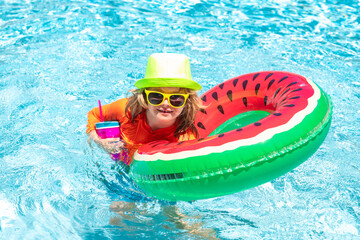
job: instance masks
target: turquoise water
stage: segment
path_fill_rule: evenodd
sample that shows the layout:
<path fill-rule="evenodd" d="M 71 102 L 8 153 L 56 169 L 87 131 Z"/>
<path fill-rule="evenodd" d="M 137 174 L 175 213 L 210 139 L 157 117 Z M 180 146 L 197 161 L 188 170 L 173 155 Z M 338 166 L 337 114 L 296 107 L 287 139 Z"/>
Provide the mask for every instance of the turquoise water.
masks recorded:
<path fill-rule="evenodd" d="M 288 0 L 256 1 L 203 1 L 199 0 L 169 1 L 83 1 L 0 0 L 0 132 L 0 239 L 360 239 L 360 75 L 360 1 L 292 1 Z M 265 70 L 277 70 L 295 72 L 314 80 L 331 96 L 334 106 L 333 122 L 328 136 L 322 146 L 310 159 L 288 174 L 258 187 L 231 195 L 207 200 L 170 203 L 149 199 L 137 190 L 131 182 L 101 149 L 89 147 L 86 141 L 86 114 L 101 99 L 104 104 L 126 96 L 135 80 L 143 77 L 148 56 L 155 52 L 180 52 L 190 56 L 193 77 L 207 89 L 225 80 L 242 74 Z M 128 202 L 128 208 L 119 213 L 114 206 L 119 201 Z"/>

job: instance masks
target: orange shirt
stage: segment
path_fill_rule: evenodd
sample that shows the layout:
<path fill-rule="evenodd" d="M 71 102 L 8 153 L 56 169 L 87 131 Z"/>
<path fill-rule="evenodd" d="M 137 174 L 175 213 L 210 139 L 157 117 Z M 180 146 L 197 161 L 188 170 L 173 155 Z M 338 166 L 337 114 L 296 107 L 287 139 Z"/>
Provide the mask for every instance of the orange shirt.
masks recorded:
<path fill-rule="evenodd" d="M 176 130 L 176 124 L 169 127 L 165 128 L 158 129 L 153 131 L 147 123 L 146 118 L 145 111 L 137 116 L 133 122 L 128 118 L 126 116 L 125 109 L 128 99 L 124 98 L 116 101 L 112 103 L 102 106 L 103 117 L 104 121 L 118 121 L 120 124 L 121 136 L 126 143 L 126 148 L 128 149 L 130 160 L 137 149 L 143 144 L 158 140 L 166 140 L 170 142 L 176 142 L 180 140 L 173 135 Z M 97 107 L 88 112 L 88 116 L 87 133 L 95 129 L 95 123 L 99 122 L 101 121 L 99 108 Z M 181 140 L 190 140 L 196 138 L 191 134 L 186 134 L 186 136 L 179 136 Z"/>

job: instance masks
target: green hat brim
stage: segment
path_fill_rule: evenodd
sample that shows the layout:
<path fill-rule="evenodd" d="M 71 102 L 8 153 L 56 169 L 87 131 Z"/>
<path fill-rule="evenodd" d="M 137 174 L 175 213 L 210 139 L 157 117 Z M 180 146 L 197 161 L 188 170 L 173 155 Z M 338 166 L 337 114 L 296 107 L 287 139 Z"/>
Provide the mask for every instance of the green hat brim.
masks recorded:
<path fill-rule="evenodd" d="M 140 88 L 138 89 L 153 87 L 173 87 L 186 88 L 194 90 L 198 90 L 202 89 L 201 85 L 194 81 L 189 79 L 179 78 L 144 78 L 135 82 L 135 87 Z"/>

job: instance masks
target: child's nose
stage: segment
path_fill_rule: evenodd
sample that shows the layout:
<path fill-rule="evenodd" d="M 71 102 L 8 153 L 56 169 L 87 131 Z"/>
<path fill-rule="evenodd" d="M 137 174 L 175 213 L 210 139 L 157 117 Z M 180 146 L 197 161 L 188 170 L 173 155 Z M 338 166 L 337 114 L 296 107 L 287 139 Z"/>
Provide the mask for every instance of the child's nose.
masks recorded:
<path fill-rule="evenodd" d="M 163 105 L 170 105 L 167 98 L 166 98 L 163 103 Z"/>

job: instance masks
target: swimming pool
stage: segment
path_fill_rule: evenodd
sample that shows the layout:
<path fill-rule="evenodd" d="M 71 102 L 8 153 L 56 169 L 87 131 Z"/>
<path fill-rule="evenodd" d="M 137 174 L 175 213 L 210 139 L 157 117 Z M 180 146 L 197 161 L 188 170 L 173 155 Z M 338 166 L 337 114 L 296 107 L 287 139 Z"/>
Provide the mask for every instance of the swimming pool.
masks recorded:
<path fill-rule="evenodd" d="M 360 56 L 360 32 L 359 1 L 294 1 L 283 0 L 261 1 L 130 1 L 38 1 L 2 0 L 0 4 L 0 116 L 1 124 L 0 163 L 0 238 L 12 239 L 260 239 L 360 239 L 360 105 Z M 291 172 L 271 182 L 249 190 L 218 198 L 191 202 L 167 203 L 149 199 L 138 191 L 132 183 L 101 150 L 87 146 L 85 130 L 87 111 L 97 105 L 97 100 L 107 103 L 125 96 L 135 80 L 143 77 L 148 56 L 155 52 L 179 52 L 190 56 L 193 78 L 203 85 L 204 91 L 224 80 L 242 74 L 265 70 L 278 70 L 294 72 L 315 80 L 332 98 L 334 109 L 332 127 L 323 145 L 310 159 Z M 118 210 L 116 202 L 128 202 L 128 209 Z"/>

